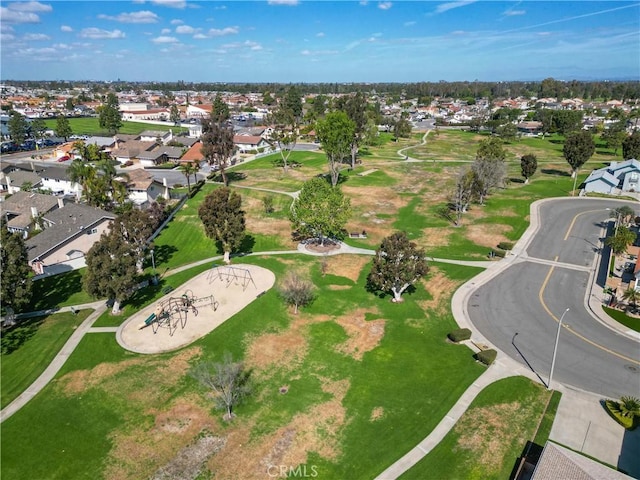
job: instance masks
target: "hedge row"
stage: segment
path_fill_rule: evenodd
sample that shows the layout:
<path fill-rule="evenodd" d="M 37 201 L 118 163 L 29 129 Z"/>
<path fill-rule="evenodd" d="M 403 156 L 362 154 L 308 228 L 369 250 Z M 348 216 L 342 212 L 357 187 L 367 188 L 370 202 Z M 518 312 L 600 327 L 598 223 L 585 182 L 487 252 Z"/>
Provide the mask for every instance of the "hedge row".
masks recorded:
<path fill-rule="evenodd" d="M 460 328 L 462 329 L 457 329 L 451 332 L 447 335 L 449 339 L 453 342 L 458 342 L 470 339 L 472 333 L 470 329 L 466 328 Z"/>
<path fill-rule="evenodd" d="M 477 360 L 486 365 L 491 365 L 495 360 L 497 356 L 497 354 L 496 350 L 492 349 L 487 349 L 489 350 L 485 350 L 481 351 L 475 355 L 476 360 Z"/>

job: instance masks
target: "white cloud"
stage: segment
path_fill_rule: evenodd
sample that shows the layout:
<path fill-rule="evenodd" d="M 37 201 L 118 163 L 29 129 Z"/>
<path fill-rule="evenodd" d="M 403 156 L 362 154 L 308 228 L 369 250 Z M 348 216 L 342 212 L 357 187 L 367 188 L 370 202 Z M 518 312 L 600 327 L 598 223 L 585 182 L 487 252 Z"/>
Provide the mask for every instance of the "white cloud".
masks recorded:
<path fill-rule="evenodd" d="M 177 38 L 168 36 L 160 36 L 151 40 L 152 42 L 160 44 L 169 43 L 176 43 L 180 41 Z"/>
<path fill-rule="evenodd" d="M 194 37 L 192 38 L 197 39 L 205 39 L 209 38 L 205 35 L 201 33 L 198 33 L 192 36 Z"/>
<path fill-rule="evenodd" d="M 408 21 L 403 24 L 406 27 L 408 27 L 416 25 L 417 22 L 415 21 Z"/>
<path fill-rule="evenodd" d="M 508 10 L 504 12 L 503 11 L 503 15 L 508 16 L 512 16 L 525 15 L 527 11 L 523 10 Z"/>
<path fill-rule="evenodd" d="M 367 6 L 368 5 L 368 1 L 366 0 L 361 0 L 359 3 L 359 5 L 363 6 Z"/>
<path fill-rule="evenodd" d="M 184 23 L 184 21 L 180 19 L 174 19 L 169 22 L 173 25 L 180 25 Z"/>
<path fill-rule="evenodd" d="M 261 45 L 253 41 L 247 40 L 244 42 L 226 44 L 221 47 L 224 49 L 235 49 L 248 48 L 255 51 L 262 50 L 263 48 Z"/>
<path fill-rule="evenodd" d="M 227 9 L 226 5 L 221 5 L 220 6 L 216 6 L 215 5 L 214 10 L 225 10 Z"/>
<path fill-rule="evenodd" d="M 268 0 L 268 4 L 271 5 L 281 5 L 292 6 L 296 6 L 299 4 L 299 0 Z"/>
<path fill-rule="evenodd" d="M 9 25 L 1 23 L 0 24 L 0 33 L 6 33 L 13 32 L 15 31 L 13 27 Z"/>
<path fill-rule="evenodd" d="M 53 47 L 54 48 L 62 50 L 68 50 L 72 48 L 70 45 L 62 43 L 56 43 L 58 44 L 54 44 Z"/>
<path fill-rule="evenodd" d="M 435 13 L 442 13 L 447 11 L 453 9 L 466 6 L 475 2 L 477 0 L 462 0 L 458 1 L 450 2 L 441 4 L 436 7 Z"/>
<path fill-rule="evenodd" d="M 34 1 L 29 2 L 18 2 L 9 4 L 8 8 L 15 11 L 30 12 L 39 12 L 37 13 L 46 12 L 50 12 L 53 10 L 51 6 Z"/>
<path fill-rule="evenodd" d="M 0 41 L 6 42 L 11 41 L 15 39 L 15 37 L 13 34 L 9 33 L 0 33 Z"/>
<path fill-rule="evenodd" d="M 33 23 L 40 23 L 40 17 L 34 13 L 14 10 L 5 7 L 0 7 L 0 20 L 3 23 L 12 23 L 16 24 Z"/>
<path fill-rule="evenodd" d="M 64 32 L 73 32 L 73 28 L 69 26 L 65 25 L 62 25 L 60 28 L 61 31 Z"/>
<path fill-rule="evenodd" d="M 164 28 L 161 30 L 161 34 L 164 35 L 171 33 L 171 29 L 168 28 Z"/>
<path fill-rule="evenodd" d="M 112 31 L 100 29 L 92 27 L 82 29 L 79 35 L 81 38 L 100 39 L 118 39 L 125 38 L 125 33 L 117 29 Z"/>
<path fill-rule="evenodd" d="M 224 36 L 228 35 L 237 34 L 239 33 L 239 28 L 236 26 L 232 27 L 226 27 L 222 29 L 210 29 L 208 33 L 209 35 L 214 37 L 219 36 Z"/>
<path fill-rule="evenodd" d="M 123 23 L 141 24 L 156 23 L 159 18 L 156 14 L 150 11 L 147 10 L 143 11 L 134 12 L 126 13 L 121 13 L 115 16 L 111 16 L 102 14 L 98 15 L 100 19 L 117 21 Z"/>
<path fill-rule="evenodd" d="M 391 8 L 392 6 L 392 2 L 386 1 L 382 2 L 379 2 L 378 4 L 378 8 L 383 10 L 387 10 Z"/>
<path fill-rule="evenodd" d="M 151 0 L 151 3 L 162 6 L 180 9 L 184 9 L 187 5 L 187 2 L 184 0 Z"/>
<path fill-rule="evenodd" d="M 24 40 L 29 41 L 35 41 L 50 40 L 49 36 L 45 34 L 31 33 L 33 34 L 25 34 L 23 37 Z"/>
<path fill-rule="evenodd" d="M 325 33 L 323 32 L 318 32 L 316 35 L 316 37 L 324 37 L 325 35 Z"/>
<path fill-rule="evenodd" d="M 193 27 L 186 25 L 179 25 L 175 30 L 176 33 L 181 34 L 193 34 L 197 33 L 200 29 L 197 29 Z"/>

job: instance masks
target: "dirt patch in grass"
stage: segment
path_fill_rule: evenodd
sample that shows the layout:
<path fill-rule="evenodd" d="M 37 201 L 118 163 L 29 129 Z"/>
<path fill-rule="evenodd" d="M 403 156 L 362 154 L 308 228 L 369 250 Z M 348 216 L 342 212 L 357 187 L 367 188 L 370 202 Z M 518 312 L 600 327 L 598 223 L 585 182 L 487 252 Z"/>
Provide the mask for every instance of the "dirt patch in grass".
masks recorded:
<path fill-rule="evenodd" d="M 116 363 L 102 363 L 89 370 L 79 370 L 71 372 L 65 375 L 58 380 L 58 384 L 64 394 L 68 396 L 74 396 L 95 387 L 100 384 L 108 378 L 112 377 L 129 368 L 144 363 L 145 359 L 141 358 L 137 359 L 131 359 Z"/>
<path fill-rule="evenodd" d="M 326 287 L 330 290 L 337 291 L 344 290 L 348 290 L 354 287 L 347 285 L 329 285 Z"/>
<path fill-rule="evenodd" d="M 478 225 L 469 225 L 466 229 L 466 234 L 467 238 L 476 244 L 492 248 L 497 246 L 501 241 L 509 241 L 504 232 L 510 231 L 511 227 L 507 225 L 493 224 L 490 225 L 486 224 L 480 224 Z"/>
<path fill-rule="evenodd" d="M 153 424 L 129 429 L 126 422 L 121 429 L 112 433 L 109 438 L 113 445 L 106 463 L 104 478 L 110 480 L 149 478 L 160 464 L 176 468 L 180 465 L 185 468 L 203 465 L 209 455 L 204 455 L 208 450 L 207 444 L 191 450 L 186 450 L 202 432 L 211 432 L 217 428 L 215 420 L 211 416 L 208 409 L 197 396 L 186 396 L 178 399 L 166 409 L 152 407 L 139 414 L 154 416 Z M 186 475 L 171 478 L 194 478 Z M 171 465 L 175 460 L 178 464 Z"/>
<path fill-rule="evenodd" d="M 233 431 L 229 432 L 225 448 L 209 460 L 209 470 L 216 472 L 216 478 L 233 479 L 269 479 L 269 473 L 279 474 L 279 465 L 295 467 L 306 462 L 308 453 L 312 451 L 329 460 L 339 457 L 340 452 L 337 448 L 339 436 L 347 421 L 346 412 L 342 404 L 343 399 L 349 387 L 348 380 L 331 381 L 321 377 L 324 391 L 333 395 L 331 399 L 310 408 L 303 413 L 295 415 L 289 423 L 266 435 L 252 437 L 251 431 L 254 426 L 251 422 L 234 426 Z M 273 478 L 283 478 L 287 475 L 273 475 Z"/>
<path fill-rule="evenodd" d="M 359 255 L 341 255 L 327 258 L 327 268 L 326 273 L 347 278 L 356 283 L 364 266 L 371 261 L 371 257 Z"/>
<path fill-rule="evenodd" d="M 448 301 L 451 295 L 458 286 L 458 282 L 450 279 L 441 271 L 435 267 L 430 267 L 430 271 L 429 276 L 421 281 L 424 288 L 433 297 L 429 300 L 419 302 L 420 307 L 427 311 L 435 310 L 438 314 L 449 310 L 449 305 Z"/>
<path fill-rule="evenodd" d="M 204 464 L 209 457 L 224 447 L 226 439 L 210 435 L 205 435 L 197 439 L 195 443 L 184 448 L 180 451 L 178 455 L 165 466 L 158 470 L 152 478 L 152 480 L 173 480 L 177 479 L 186 480 L 193 480 L 199 477 L 202 472 Z"/>
<path fill-rule="evenodd" d="M 384 416 L 384 408 L 382 407 L 375 407 L 372 411 L 370 417 L 370 421 L 373 422 L 380 419 Z"/>
<path fill-rule="evenodd" d="M 384 335 L 385 327 L 385 320 L 378 320 L 366 321 L 365 318 L 366 313 L 378 313 L 376 309 L 358 309 L 344 316 L 340 317 L 335 320 L 345 331 L 349 338 L 344 342 L 336 347 L 338 351 L 351 356 L 357 360 L 361 360 L 364 354 L 377 346 Z"/>
<path fill-rule="evenodd" d="M 515 442 L 524 445 L 527 439 L 521 421 L 518 421 L 522 415 L 520 402 L 512 402 L 512 403 L 472 409 L 467 412 L 456 425 L 454 430 L 459 436 L 455 451 L 460 449 L 472 451 L 474 464 L 480 465 L 485 473 L 499 473 L 505 460 L 513 460 L 506 458 L 511 445 Z"/>
<path fill-rule="evenodd" d="M 419 240 L 420 244 L 427 247 L 438 246 L 445 246 L 449 244 L 449 237 L 451 234 L 451 227 L 433 227 L 431 228 L 426 228 L 422 230 L 423 236 Z"/>

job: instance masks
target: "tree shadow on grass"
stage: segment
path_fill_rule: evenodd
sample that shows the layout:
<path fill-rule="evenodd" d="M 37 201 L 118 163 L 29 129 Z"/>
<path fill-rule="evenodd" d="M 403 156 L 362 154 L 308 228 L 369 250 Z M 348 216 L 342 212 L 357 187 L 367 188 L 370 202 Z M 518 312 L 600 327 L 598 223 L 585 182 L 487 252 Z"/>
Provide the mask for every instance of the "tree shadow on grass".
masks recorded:
<path fill-rule="evenodd" d="M 175 246 L 171 245 L 155 245 L 154 248 L 154 258 L 156 267 L 168 263 L 170 259 L 171 259 L 178 250 Z M 148 261 L 148 265 L 152 265 L 151 257 L 149 255 Z"/>
<path fill-rule="evenodd" d="M 366 291 L 372 294 L 381 299 L 385 299 L 387 297 L 393 298 L 393 295 L 386 291 L 382 291 L 373 286 L 368 280 L 365 286 Z M 406 296 L 410 296 L 416 292 L 416 289 L 414 285 L 410 285 L 402 294 L 401 298 L 405 298 Z"/>
<path fill-rule="evenodd" d="M 32 337 L 35 335 L 40 327 L 44 322 L 45 317 L 34 317 L 21 320 L 15 326 L 3 328 L 2 330 L 0 344 L 0 350 L 2 355 L 7 355 L 17 350 Z"/>
<path fill-rule="evenodd" d="M 241 172 L 237 172 L 233 171 L 234 172 L 226 172 L 227 181 L 228 185 L 234 182 L 240 181 L 247 178 L 246 174 Z M 223 182 L 222 175 L 218 172 L 214 172 L 216 173 L 211 174 L 209 178 L 215 182 Z"/>
<path fill-rule="evenodd" d="M 550 143 L 563 145 L 565 142 L 564 140 L 556 139 L 550 139 L 549 141 Z"/>
<path fill-rule="evenodd" d="M 564 171 L 556 169 L 541 169 L 541 173 L 549 175 L 556 175 L 565 177 L 569 177 L 570 175 L 571 174 L 566 171 Z"/>
<path fill-rule="evenodd" d="M 67 301 L 73 293 L 77 292 L 82 290 L 82 270 L 75 270 L 44 278 L 37 281 L 33 282 L 33 294 L 31 304 L 23 309 L 23 311 L 34 311 L 52 308 Z"/>
<path fill-rule="evenodd" d="M 525 182 L 525 180 L 521 178 L 513 177 L 508 180 L 512 183 L 524 184 Z"/>

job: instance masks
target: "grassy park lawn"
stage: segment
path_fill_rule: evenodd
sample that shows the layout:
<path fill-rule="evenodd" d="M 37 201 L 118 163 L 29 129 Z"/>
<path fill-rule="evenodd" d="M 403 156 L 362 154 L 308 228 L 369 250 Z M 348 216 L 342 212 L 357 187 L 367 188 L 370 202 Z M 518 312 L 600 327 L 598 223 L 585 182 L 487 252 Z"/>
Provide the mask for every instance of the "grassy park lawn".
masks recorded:
<path fill-rule="evenodd" d="M 535 383 L 524 377 L 512 377 L 497 381 L 484 389 L 476 398 L 454 427 L 432 451 L 412 468 L 400 477 L 404 480 L 413 479 L 435 478 L 443 480 L 452 479 L 509 479 L 512 471 L 522 453 L 527 441 L 535 441 L 542 446 L 547 440 L 560 395 L 557 391 L 549 402 L 551 394 L 541 385 Z M 536 431 L 540 423 L 540 430 Z"/>
<path fill-rule="evenodd" d="M 100 127 L 98 117 L 84 117 L 80 118 L 69 118 L 68 120 L 73 134 L 80 135 L 113 136 Z M 173 130 L 174 135 L 183 132 L 188 132 L 188 129 L 169 125 L 160 125 L 136 122 L 123 121 L 118 133 L 123 134 L 131 134 L 136 135 L 141 133 L 146 130 L 165 131 Z M 53 119 L 45 120 L 46 128 L 55 129 L 57 120 Z"/>
<path fill-rule="evenodd" d="M 36 311 L 65 306 L 69 306 L 86 303 L 94 301 L 82 288 L 82 276 L 85 269 L 80 269 L 61 274 L 43 278 L 33 282 L 33 292 L 31 304 L 23 310 L 28 311 Z"/>
<path fill-rule="evenodd" d="M 370 257 L 330 257 L 326 275 L 320 273 L 320 259 L 302 256 L 280 257 L 245 257 L 241 261 L 259 264 L 275 272 L 278 279 L 293 268 L 308 273 L 317 288 L 317 300 L 298 315 L 292 315 L 272 289 L 210 334 L 185 349 L 170 354 L 143 356 L 123 352 L 110 334 L 93 334 L 86 336 L 53 383 L 2 425 L 2 474 L 8 478 L 81 478 L 87 474 L 108 479 L 147 478 L 174 458 L 181 449 L 206 434 L 224 439 L 224 448 L 208 460 L 206 466 L 220 478 L 258 478 L 269 459 L 317 467 L 320 478 L 372 478 L 429 433 L 484 368 L 473 361 L 471 350 L 445 342 L 446 333 L 456 326 L 447 307 L 457 285 L 479 272 L 475 269 L 449 265 L 435 269 L 401 305 L 368 293 L 364 287 Z M 242 359 L 251 370 L 255 385 L 254 395 L 236 410 L 238 418 L 227 425 L 187 372 L 191 364 L 208 359 L 219 359 L 225 350 Z M 285 395 L 278 392 L 283 385 L 289 388 Z"/>
<path fill-rule="evenodd" d="M 90 315 L 93 310 L 85 309 L 75 315 L 70 312 L 65 312 L 22 320 L 19 324 L 11 328 L 3 328 L 1 339 L 1 347 L 0 368 L 2 383 L 0 408 L 4 408 L 19 395 L 41 374 L 71 335 L 76 327 L 80 325 L 84 319 Z"/>
<path fill-rule="evenodd" d="M 634 331 L 640 332 L 640 318 L 628 315 L 623 311 L 612 308 L 607 307 L 603 307 L 603 309 L 612 319 Z"/>

